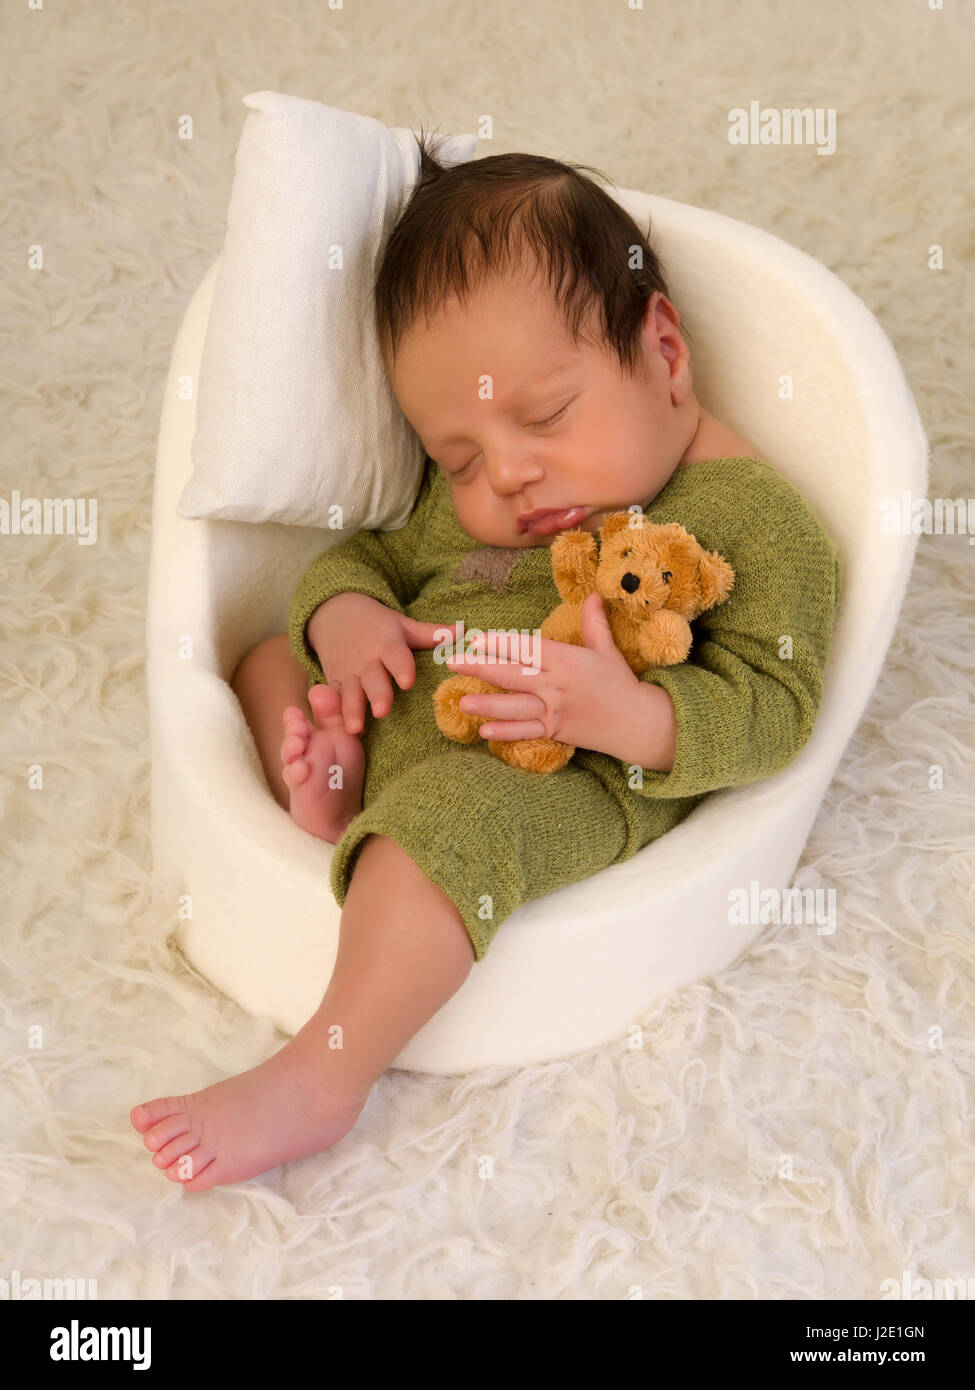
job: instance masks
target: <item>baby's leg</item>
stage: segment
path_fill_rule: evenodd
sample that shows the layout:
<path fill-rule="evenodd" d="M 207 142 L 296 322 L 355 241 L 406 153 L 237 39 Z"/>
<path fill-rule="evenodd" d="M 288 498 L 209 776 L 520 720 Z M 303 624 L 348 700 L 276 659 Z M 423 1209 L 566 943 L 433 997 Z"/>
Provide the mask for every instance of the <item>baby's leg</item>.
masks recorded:
<path fill-rule="evenodd" d="M 294 655 L 287 634 L 279 634 L 259 643 L 242 658 L 230 682 L 252 733 L 268 784 L 279 804 L 289 810 L 290 790 L 282 775 L 281 745 L 283 734 L 283 717 L 286 707 L 297 707 L 309 720 L 313 717 L 307 701 L 308 681 L 306 673 Z"/>
<path fill-rule="evenodd" d="M 130 1119 L 168 1178 L 194 1192 L 249 1178 L 285 1162 L 324 1150 L 340 1140 L 353 1126 L 376 1080 L 413 1036 L 463 984 L 474 962 L 473 945 L 457 908 L 424 874 L 395 840 L 371 833 L 363 842 L 351 876 L 341 918 L 339 948 L 332 977 L 318 1011 L 283 1049 L 255 1068 L 191 1094 L 152 1100 L 131 1109 Z"/>
<path fill-rule="evenodd" d="M 361 810 L 364 756 L 360 737 L 345 730 L 337 691 L 320 684 L 308 691 L 305 671 L 292 652 L 287 635 L 279 634 L 260 643 L 245 655 L 230 681 L 251 729 L 267 782 L 279 804 L 309 833 L 336 844 L 346 826 Z"/>

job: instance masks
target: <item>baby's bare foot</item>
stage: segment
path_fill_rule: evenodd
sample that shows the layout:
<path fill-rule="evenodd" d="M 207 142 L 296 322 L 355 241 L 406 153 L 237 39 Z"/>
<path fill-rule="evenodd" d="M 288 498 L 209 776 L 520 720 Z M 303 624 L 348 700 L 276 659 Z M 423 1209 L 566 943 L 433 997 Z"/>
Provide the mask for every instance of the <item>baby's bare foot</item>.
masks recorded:
<path fill-rule="evenodd" d="M 289 706 L 284 713 L 285 738 L 281 746 L 282 776 L 290 791 L 290 814 L 299 826 L 319 838 L 336 844 L 348 824 L 361 810 L 362 787 L 365 761 L 360 736 L 346 732 L 338 690 L 319 683 L 309 690 L 308 698 L 317 722 L 313 725 L 299 708 Z"/>
<path fill-rule="evenodd" d="M 345 1097 L 340 1088 L 327 1086 L 306 1042 L 293 1039 L 282 1050 L 257 1067 L 191 1094 L 154 1099 L 132 1108 L 129 1119 L 167 1178 L 194 1192 L 250 1178 L 280 1164 L 327 1149 L 344 1137 L 354 1125 L 369 1093 Z"/>

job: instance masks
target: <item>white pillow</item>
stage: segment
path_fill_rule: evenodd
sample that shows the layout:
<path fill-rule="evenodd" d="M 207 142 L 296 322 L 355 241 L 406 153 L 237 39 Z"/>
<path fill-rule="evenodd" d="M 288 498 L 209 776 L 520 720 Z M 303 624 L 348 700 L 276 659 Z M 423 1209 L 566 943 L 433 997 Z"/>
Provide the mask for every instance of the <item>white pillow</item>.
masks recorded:
<path fill-rule="evenodd" d="M 380 251 L 418 175 L 419 155 L 413 132 L 311 100 L 265 91 L 242 98 L 250 109 L 238 147 L 224 243 L 203 350 L 197 393 L 196 432 L 192 443 L 193 475 L 181 493 L 176 509 L 182 517 L 282 523 L 326 529 L 333 505 L 342 506 L 342 530 L 396 529 L 406 524 L 421 482 L 424 452 L 389 389 L 373 324 L 371 294 Z M 447 137 L 437 156 L 447 166 L 471 159 L 478 145 L 477 135 Z"/>

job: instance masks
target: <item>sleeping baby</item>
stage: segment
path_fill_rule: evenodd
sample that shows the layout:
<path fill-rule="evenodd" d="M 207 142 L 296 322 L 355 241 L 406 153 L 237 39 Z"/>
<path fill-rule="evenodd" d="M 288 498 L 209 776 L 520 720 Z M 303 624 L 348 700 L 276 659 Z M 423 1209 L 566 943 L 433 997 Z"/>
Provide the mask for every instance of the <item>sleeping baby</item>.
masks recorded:
<path fill-rule="evenodd" d="M 300 578 L 285 632 L 247 652 L 232 680 L 273 795 L 303 830 L 334 845 L 330 882 L 342 910 L 337 960 L 320 1008 L 284 1048 L 254 1069 L 191 1093 L 135 1105 L 130 1118 L 165 1176 L 194 1192 L 249 1177 L 335 1144 L 353 1127 L 377 1078 L 462 984 L 517 906 L 622 862 L 682 821 L 709 792 L 771 776 L 795 759 L 815 725 L 840 582 L 838 552 L 808 504 L 748 442 L 702 408 L 694 392 L 689 351 L 657 257 L 632 217 L 579 166 L 515 152 L 444 168 L 423 136 L 418 181 L 386 244 L 375 284 L 376 325 L 392 392 L 426 452 L 422 482 L 408 524 L 395 531 L 361 531 L 325 551 Z M 537 670 L 498 651 L 458 651 L 463 631 L 534 633 L 559 602 L 548 548 L 567 529 L 591 532 L 620 510 L 637 510 L 649 524 L 677 522 L 735 571 L 730 597 L 697 618 L 688 660 L 635 675 L 613 641 L 600 595 L 585 601 L 582 646 L 536 638 Z M 482 746 L 453 744 L 436 724 L 432 691 L 455 671 L 477 675 L 500 690 L 466 697 L 461 706 L 481 719 Z M 545 736 L 577 747 L 571 763 L 552 773 L 529 772 L 490 755 L 486 742 Z"/>

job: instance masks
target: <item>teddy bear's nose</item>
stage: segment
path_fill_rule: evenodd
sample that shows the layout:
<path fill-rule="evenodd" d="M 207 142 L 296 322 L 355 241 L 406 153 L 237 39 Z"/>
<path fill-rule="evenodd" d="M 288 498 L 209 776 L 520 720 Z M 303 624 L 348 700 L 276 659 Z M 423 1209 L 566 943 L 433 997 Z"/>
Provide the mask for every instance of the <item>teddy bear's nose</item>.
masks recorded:
<path fill-rule="evenodd" d="M 639 586 L 640 581 L 639 576 L 630 572 L 626 572 L 622 577 L 620 581 L 621 587 L 628 593 L 632 594 Z"/>

